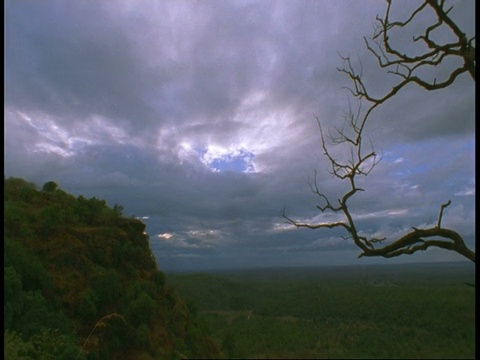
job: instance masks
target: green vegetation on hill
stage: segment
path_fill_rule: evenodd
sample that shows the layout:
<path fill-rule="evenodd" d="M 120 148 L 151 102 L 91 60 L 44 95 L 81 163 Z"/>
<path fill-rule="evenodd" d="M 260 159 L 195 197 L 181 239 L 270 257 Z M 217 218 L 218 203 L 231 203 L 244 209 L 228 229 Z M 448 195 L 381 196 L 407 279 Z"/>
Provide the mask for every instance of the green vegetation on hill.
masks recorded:
<path fill-rule="evenodd" d="M 46 182 L 40 191 L 35 185 L 19 178 L 4 178 L 4 356 L 9 359 L 140 359 L 203 357 L 216 358 L 222 355 L 217 344 L 209 337 L 207 327 L 183 297 L 166 285 L 165 275 L 159 271 L 149 246 L 144 224 L 137 219 L 122 217 L 122 206 L 108 207 L 105 201 L 94 198 L 75 197 L 59 189 L 55 182 Z"/>

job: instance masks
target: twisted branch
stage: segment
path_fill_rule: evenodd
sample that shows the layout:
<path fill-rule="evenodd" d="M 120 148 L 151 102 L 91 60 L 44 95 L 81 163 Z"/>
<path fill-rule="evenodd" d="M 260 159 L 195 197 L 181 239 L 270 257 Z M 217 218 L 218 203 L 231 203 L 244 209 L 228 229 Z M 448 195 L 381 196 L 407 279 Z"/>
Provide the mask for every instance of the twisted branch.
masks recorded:
<path fill-rule="evenodd" d="M 425 229 L 416 228 L 386 246 L 380 246 L 385 239 L 359 235 L 353 216 L 348 207 L 348 202 L 358 191 L 365 191 L 356 185 L 356 176 L 368 176 L 380 160 L 372 147 L 366 152 L 362 147 L 364 141 L 363 134 L 367 120 L 375 109 L 394 96 L 409 83 L 413 83 L 429 91 L 449 87 L 462 73 L 468 73 L 475 82 L 475 36 L 468 38 L 448 15 L 452 8 L 445 9 L 445 0 L 426 0 L 404 21 L 390 21 L 392 0 L 387 0 L 386 14 L 383 19 L 377 16 L 377 22 L 372 39 L 364 38 L 366 46 L 376 59 L 380 68 L 385 68 L 388 72 L 401 80 L 388 92 L 382 96 L 376 97 L 370 94 L 362 78 L 363 70 L 361 63 L 359 72 L 355 70 L 349 56 L 345 57 L 340 56 L 346 65 L 342 68 L 336 68 L 340 72 L 346 74 L 352 82 L 352 87 L 347 88 L 360 104 L 357 112 L 353 112 L 350 105 L 344 120 L 353 135 L 348 135 L 344 127 L 335 129 L 335 136 L 328 132 L 330 144 L 343 146 L 349 149 L 350 156 L 348 160 L 343 161 L 333 156 L 327 146 L 325 136 L 319 118 L 316 117 L 320 132 L 323 154 L 330 164 L 330 173 L 340 180 L 348 182 L 349 188 L 335 206 L 323 192 L 318 188 L 316 171 L 314 177 L 314 181 L 309 183 L 312 192 L 318 196 L 323 204 L 316 206 L 322 213 L 327 211 L 344 215 L 343 221 L 314 224 L 294 220 L 286 215 L 284 209 L 283 216 L 289 223 L 299 228 L 317 229 L 322 228 L 344 228 L 357 247 L 362 250 L 359 256 L 380 256 L 389 258 L 425 250 L 432 246 L 457 252 L 475 263 L 475 253 L 468 249 L 461 235 L 453 230 L 442 228 L 441 223 L 444 211 L 450 205 L 451 201 L 441 205 L 437 226 Z M 423 43 L 427 49 L 423 54 L 411 56 L 396 48 L 388 36 L 392 31 L 405 28 L 421 13 L 428 9 L 436 15 L 436 22 L 426 27 L 424 33 L 413 37 L 413 42 Z M 427 68 L 433 68 L 441 64 L 445 59 L 454 57 L 463 60 L 463 65 L 453 68 L 445 79 L 429 81 L 421 78 L 417 74 Z M 441 27 L 451 33 L 455 41 L 441 44 L 432 39 L 432 34 Z M 363 113 L 361 109 L 362 100 L 369 104 Z"/>

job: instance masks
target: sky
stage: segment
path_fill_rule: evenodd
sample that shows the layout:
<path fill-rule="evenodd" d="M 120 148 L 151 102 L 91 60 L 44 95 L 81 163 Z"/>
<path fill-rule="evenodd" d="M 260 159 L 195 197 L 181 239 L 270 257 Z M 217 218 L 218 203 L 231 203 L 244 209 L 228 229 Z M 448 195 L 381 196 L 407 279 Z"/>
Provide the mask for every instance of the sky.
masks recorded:
<path fill-rule="evenodd" d="M 342 126 L 344 115 L 348 109 L 350 80 L 336 69 L 345 65 L 340 56 L 350 55 L 355 66 L 362 64 L 365 83 L 379 96 L 391 86 L 391 77 L 379 70 L 375 60 L 365 47 L 363 36 L 371 36 L 376 15 L 384 16 L 387 3 L 378 0 L 244 1 L 44 1 L 9 0 L 4 3 L 4 176 L 21 177 L 40 186 L 51 179 L 69 193 L 105 199 L 109 205 L 122 204 L 125 215 L 139 217 L 147 226 L 151 247 L 161 270 L 172 271 L 254 267 L 346 265 L 407 262 L 461 261 L 465 259 L 449 251 L 432 249 L 413 255 L 390 259 L 357 257 L 360 252 L 340 229 L 298 229 L 286 223 L 281 211 L 300 221 L 322 222 L 342 219 L 336 214 L 318 212 L 321 199 L 310 191 L 309 182 L 316 170 L 319 189 L 336 200 L 349 186 L 333 177 L 322 151 L 317 117 L 325 130 Z M 369 176 L 358 181 L 365 190 L 351 199 L 349 208 L 361 233 L 396 239 L 414 226 L 420 228 L 436 224 L 440 206 L 450 199 L 452 203 L 446 210 L 441 224 L 460 233 L 471 248 L 475 248 L 475 82 L 465 73 L 449 88 L 431 93 L 410 85 L 373 113 L 364 132 L 382 159 Z M 474 35 L 475 1 L 457 0 L 450 15 L 470 37 Z M 432 14 L 425 11 L 412 26 L 420 31 L 432 23 Z M 402 49 L 411 49 L 411 35 L 394 38 Z M 411 7 L 403 5 L 391 11 L 399 19 L 405 19 Z M 442 78 L 449 69 L 440 67 L 433 76 Z M 448 39 L 448 34 L 439 32 L 436 37 Z"/>

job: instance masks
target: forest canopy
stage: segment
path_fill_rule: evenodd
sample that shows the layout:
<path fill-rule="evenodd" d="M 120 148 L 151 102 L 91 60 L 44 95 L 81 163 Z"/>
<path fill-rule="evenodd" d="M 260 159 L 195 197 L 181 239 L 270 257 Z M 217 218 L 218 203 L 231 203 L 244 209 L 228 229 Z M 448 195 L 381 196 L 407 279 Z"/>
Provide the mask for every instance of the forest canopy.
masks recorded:
<path fill-rule="evenodd" d="M 39 190 L 36 185 L 19 178 L 4 178 L 4 352 L 6 358 L 19 359 L 53 358 L 58 359 L 85 359 L 215 357 L 221 356 L 219 348 L 207 335 L 208 330 L 195 313 L 194 307 L 166 285 L 165 275 L 158 268 L 150 248 L 144 224 L 137 219 L 122 216 L 122 206 L 117 204 L 111 209 L 105 201 L 95 198 L 76 197 L 61 190 L 54 181 L 49 181 Z"/>

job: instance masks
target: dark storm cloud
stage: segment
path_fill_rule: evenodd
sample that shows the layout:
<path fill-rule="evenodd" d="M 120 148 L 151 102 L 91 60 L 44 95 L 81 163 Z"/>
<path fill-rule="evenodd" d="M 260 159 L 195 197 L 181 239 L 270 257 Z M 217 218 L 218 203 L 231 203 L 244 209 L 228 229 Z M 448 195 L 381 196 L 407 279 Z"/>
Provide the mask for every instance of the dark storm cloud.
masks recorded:
<path fill-rule="evenodd" d="M 102 115 L 123 123 L 131 131 L 141 129 L 137 122 L 148 122 L 158 118 L 145 98 L 163 84 L 168 82 L 168 75 L 160 70 L 149 68 L 135 48 L 126 28 L 112 20 L 110 15 L 100 5 L 93 7 L 85 2 L 76 2 L 68 5 L 62 2 L 40 3 L 25 2 L 18 5 L 9 3 L 7 7 L 6 38 L 6 86 L 9 90 L 6 94 L 6 102 L 24 109 L 39 110 L 56 115 L 61 122 L 68 123 L 74 114 L 76 118 L 92 115 Z"/>
<path fill-rule="evenodd" d="M 384 75 L 374 70 L 375 62 L 364 48 L 362 36 L 370 36 L 376 14 L 384 15 L 385 3 L 376 1 L 346 2 L 224 1 L 100 2 L 52 2 L 7 2 L 5 6 L 5 175 L 24 177 L 40 185 L 52 179 L 68 192 L 106 199 L 109 204 L 123 204 L 127 216 L 143 217 L 160 265 L 168 268 L 240 266 L 263 264 L 339 263 L 347 255 L 353 262 L 358 252 L 350 242 L 341 239 L 342 231 L 308 231 L 291 229 L 282 217 L 283 207 L 294 219 L 315 221 L 342 220 L 335 215 L 320 214 L 316 207 L 322 200 L 310 192 L 308 181 L 316 168 L 318 185 L 335 200 L 347 186 L 331 177 L 320 146 L 316 114 L 324 127 L 340 124 L 347 105 L 349 80 L 335 69 L 343 64 L 337 52 L 363 62 L 367 82 L 380 93 L 390 86 Z M 474 235 L 474 179 L 473 175 L 474 117 L 473 82 L 465 75 L 447 90 L 429 93 L 410 86 L 373 114 L 367 133 L 384 158 L 363 186 L 367 190 L 352 201 L 352 210 L 367 234 L 386 233 L 394 237 L 411 227 L 434 222 L 440 204 L 452 197 L 450 224 L 469 236 Z M 232 161 L 244 161 L 250 172 L 217 171 L 216 165 Z M 472 3 L 459 2 L 456 16 L 471 25 Z"/>

